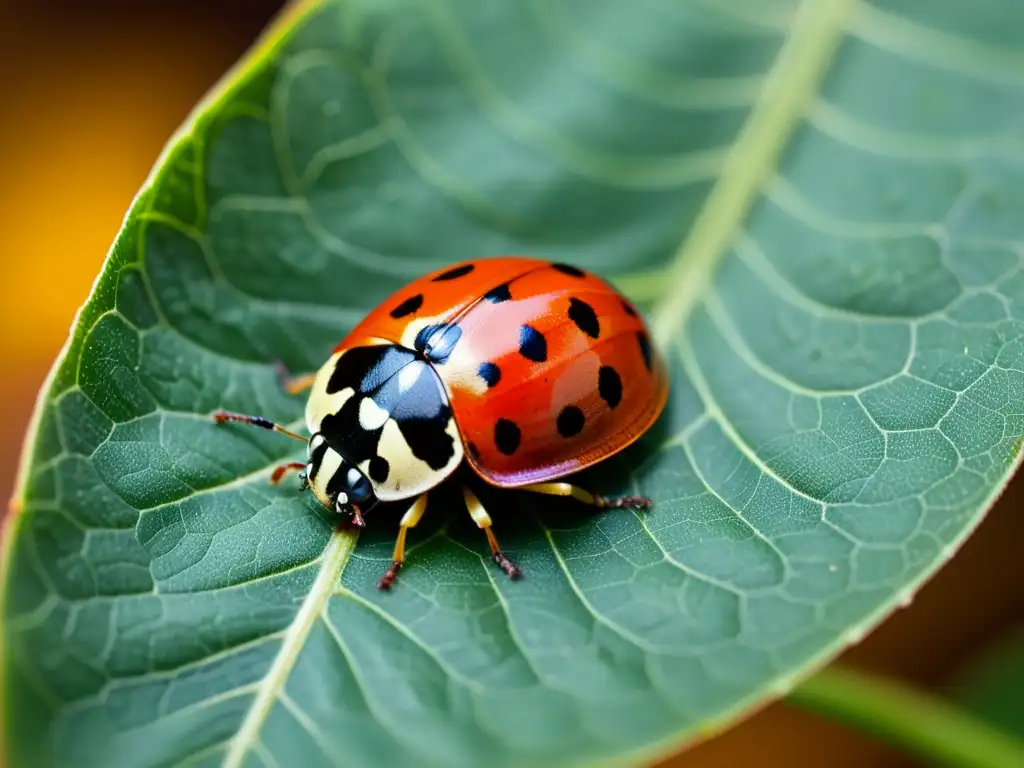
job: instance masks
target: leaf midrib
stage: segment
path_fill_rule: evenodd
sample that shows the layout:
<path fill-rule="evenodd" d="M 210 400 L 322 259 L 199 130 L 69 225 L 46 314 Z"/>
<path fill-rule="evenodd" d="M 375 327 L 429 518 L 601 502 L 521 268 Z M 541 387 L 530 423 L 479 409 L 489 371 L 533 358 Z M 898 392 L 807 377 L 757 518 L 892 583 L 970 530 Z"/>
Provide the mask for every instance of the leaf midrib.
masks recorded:
<path fill-rule="evenodd" d="M 808 102 L 815 93 L 859 0 L 805 0 L 794 18 L 793 26 L 766 78 L 762 92 L 727 157 L 722 172 L 688 234 L 675 253 L 668 271 L 667 285 L 681 286 L 681 290 L 667 294 L 657 305 L 651 322 L 656 341 L 664 347 L 679 330 L 709 284 L 715 268 L 764 182 L 769 177 L 790 134 L 804 114 Z M 278 697 L 310 633 L 339 581 L 359 535 L 352 533 L 334 533 L 325 549 L 317 577 L 288 630 L 249 711 L 231 744 L 223 764 L 225 768 L 241 768 L 248 753 L 258 743 L 260 730 Z"/>
<path fill-rule="evenodd" d="M 794 17 L 791 29 L 766 77 L 760 94 L 724 163 L 723 169 L 683 242 L 676 251 L 663 282 L 669 289 L 655 307 L 652 318 L 652 332 L 657 343 L 666 350 L 708 288 L 716 266 L 735 235 L 762 186 L 770 177 L 790 136 L 804 115 L 861 0 L 804 0 Z"/>
<path fill-rule="evenodd" d="M 320 618 L 327 601 L 335 588 L 358 538 L 358 532 L 334 532 L 331 537 L 321 557 L 320 568 L 311 589 L 281 641 L 281 646 L 265 678 L 259 685 L 255 699 L 231 744 L 223 764 L 224 768 L 241 768 L 248 752 L 259 741 L 259 732 L 279 695 L 314 625 Z"/>

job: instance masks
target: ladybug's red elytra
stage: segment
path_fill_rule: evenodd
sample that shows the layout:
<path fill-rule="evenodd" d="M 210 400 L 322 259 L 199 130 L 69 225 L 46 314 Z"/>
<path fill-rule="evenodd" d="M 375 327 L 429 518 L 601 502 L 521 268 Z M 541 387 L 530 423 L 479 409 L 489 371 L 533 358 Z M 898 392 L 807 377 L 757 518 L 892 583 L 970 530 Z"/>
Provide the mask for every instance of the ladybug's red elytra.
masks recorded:
<path fill-rule="evenodd" d="M 655 421 L 665 406 L 668 390 L 666 367 L 651 343 L 645 322 L 631 304 L 605 281 L 574 266 L 530 258 L 502 257 L 469 261 L 422 276 L 389 297 L 352 330 L 317 373 L 285 380 L 286 389 L 295 394 L 310 389 L 304 417 L 309 431 L 307 462 L 280 465 L 271 476 L 275 483 L 290 470 L 299 470 L 303 488 L 310 487 L 318 500 L 356 526 L 365 526 L 363 515 L 377 503 L 414 499 L 400 523 L 392 564 L 377 586 L 390 589 L 404 561 L 406 534 L 424 515 L 428 491 L 448 479 L 463 462 L 492 486 L 575 498 L 600 508 L 650 508 L 650 501 L 641 497 L 606 498 L 557 480 L 616 454 L 640 437 Z M 462 488 L 468 512 L 486 534 L 495 563 L 514 579 L 521 573 L 498 545 L 489 515 L 469 487 Z M 240 421 L 308 440 L 264 418 L 217 411 L 215 421 Z"/>

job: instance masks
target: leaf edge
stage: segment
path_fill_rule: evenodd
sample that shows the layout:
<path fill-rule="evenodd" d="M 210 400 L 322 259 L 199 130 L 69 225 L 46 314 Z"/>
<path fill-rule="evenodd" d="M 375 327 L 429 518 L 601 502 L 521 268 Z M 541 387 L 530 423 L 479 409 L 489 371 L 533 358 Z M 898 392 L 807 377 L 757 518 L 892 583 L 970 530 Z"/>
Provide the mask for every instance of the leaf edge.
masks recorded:
<path fill-rule="evenodd" d="M 137 224 L 148 199 L 167 172 L 171 158 L 186 148 L 193 135 L 210 122 L 213 109 L 249 83 L 289 41 L 304 20 L 323 4 L 322 0 L 289 0 L 268 23 L 247 50 L 211 85 L 164 144 L 145 179 L 133 197 L 85 299 L 74 314 L 67 337 L 53 361 L 37 392 L 32 412 L 23 437 L 16 468 L 14 486 L 0 530 L 0 617 L 6 615 L 10 599 L 9 578 L 15 543 L 20 537 L 38 433 L 46 407 L 67 388 L 60 378 L 76 373 L 87 329 L 85 325 L 89 320 L 97 320 L 115 304 L 118 274 L 111 269 L 120 258 L 126 266 L 129 262 L 120 248 L 128 230 Z M 9 668 L 11 663 L 6 632 L 0 630 L 0 758 L 9 759 L 14 756 L 10 734 Z"/>
<path fill-rule="evenodd" d="M 84 302 L 73 316 L 68 336 L 40 386 L 23 440 L 15 477 L 15 485 L 0 532 L 0 617 L 6 613 L 13 542 L 18 538 L 36 439 L 43 413 L 53 396 L 60 394 L 59 377 L 67 374 L 69 365 L 77 364 L 85 334 L 83 322 L 100 317 L 109 306 L 101 306 L 104 291 L 110 291 L 110 306 L 116 298 L 117 274 L 108 270 L 121 255 L 119 247 L 127 230 L 136 224 L 149 196 L 164 176 L 170 159 L 185 147 L 194 133 L 208 123 L 212 109 L 249 83 L 274 54 L 286 45 L 304 20 L 325 4 L 322 0 L 289 0 L 247 50 L 206 92 L 166 142 L 128 208 Z M 657 762 L 685 752 L 730 730 L 774 703 L 786 699 L 791 691 L 833 662 L 840 653 L 859 642 L 898 609 L 905 606 L 952 559 L 985 518 L 1024 463 L 1024 439 L 1019 439 L 1002 479 L 978 506 L 976 512 L 958 535 L 915 580 L 863 618 L 857 632 L 847 632 L 805 663 L 796 674 L 779 678 L 699 726 L 683 729 L 638 749 L 587 764 L 603 768 L 616 768 Z M 0 746 L 0 756 L 10 756 L 7 707 L 9 690 L 6 679 L 9 659 L 5 633 L 0 632 Z M 670 272 L 681 273 L 687 270 L 672 268 L 685 261 L 679 257 L 686 246 L 685 241 L 670 264 Z"/>

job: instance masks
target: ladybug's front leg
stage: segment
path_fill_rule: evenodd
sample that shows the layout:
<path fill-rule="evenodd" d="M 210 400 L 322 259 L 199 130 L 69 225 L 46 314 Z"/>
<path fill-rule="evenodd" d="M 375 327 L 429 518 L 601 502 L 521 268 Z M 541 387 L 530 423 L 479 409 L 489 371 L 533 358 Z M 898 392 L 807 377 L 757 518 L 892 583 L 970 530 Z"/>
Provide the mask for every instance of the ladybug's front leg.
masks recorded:
<path fill-rule="evenodd" d="M 276 467 L 273 472 L 270 479 L 273 484 L 277 485 L 288 472 L 295 471 L 302 471 L 300 478 L 301 484 L 300 489 L 304 491 L 308 484 L 307 478 L 304 472 L 306 470 L 307 464 L 303 462 L 287 462 Z"/>
<path fill-rule="evenodd" d="M 426 510 L 428 495 L 425 493 L 419 496 L 401 519 L 399 531 L 394 548 L 392 565 L 378 582 L 378 588 L 382 590 L 389 590 L 398 576 L 398 572 L 404 564 L 405 552 L 405 543 L 407 531 L 418 523 Z"/>
<path fill-rule="evenodd" d="M 654 506 L 651 500 L 645 497 L 637 496 L 628 496 L 612 498 L 597 495 L 576 486 L 563 482 L 555 482 L 553 483 L 541 483 L 520 487 L 518 490 L 565 497 L 570 496 L 584 503 L 603 509 L 614 509 L 625 508 L 639 510 L 648 510 Z"/>
<path fill-rule="evenodd" d="M 493 560 L 512 580 L 521 577 L 521 572 L 502 550 L 491 528 L 492 524 L 491 518 L 475 494 L 467 487 L 462 488 L 467 509 L 474 521 L 486 534 L 491 551 Z"/>

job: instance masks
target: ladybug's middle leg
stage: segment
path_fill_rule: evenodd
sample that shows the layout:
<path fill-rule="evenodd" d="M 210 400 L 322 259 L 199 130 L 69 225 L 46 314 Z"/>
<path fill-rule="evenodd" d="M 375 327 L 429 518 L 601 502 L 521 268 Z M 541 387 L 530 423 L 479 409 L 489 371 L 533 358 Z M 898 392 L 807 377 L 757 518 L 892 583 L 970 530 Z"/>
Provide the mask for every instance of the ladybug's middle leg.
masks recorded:
<path fill-rule="evenodd" d="M 469 488 L 464 486 L 463 493 L 467 509 L 474 521 L 486 534 L 494 562 L 512 579 L 518 579 L 522 573 L 502 550 L 491 528 L 492 524 L 491 518 L 477 497 Z"/>
<path fill-rule="evenodd" d="M 577 486 L 563 482 L 554 482 L 552 483 L 540 483 L 519 487 L 518 490 L 565 497 L 570 496 L 584 503 L 603 509 L 609 509 L 626 508 L 640 510 L 650 509 L 654 504 L 647 497 L 635 496 L 629 496 L 610 498 L 594 494 Z"/>
<path fill-rule="evenodd" d="M 405 542 L 408 529 L 416 526 L 422 517 L 426 509 L 428 496 L 425 492 L 419 496 L 401 519 L 399 532 L 397 537 L 393 554 L 393 562 L 391 566 L 378 583 L 378 588 L 382 590 L 390 589 L 404 563 L 405 553 Z"/>

